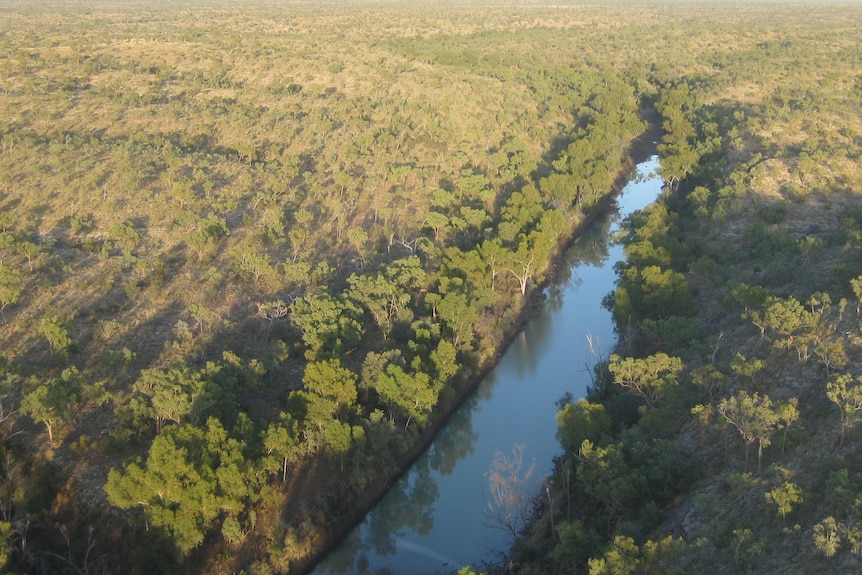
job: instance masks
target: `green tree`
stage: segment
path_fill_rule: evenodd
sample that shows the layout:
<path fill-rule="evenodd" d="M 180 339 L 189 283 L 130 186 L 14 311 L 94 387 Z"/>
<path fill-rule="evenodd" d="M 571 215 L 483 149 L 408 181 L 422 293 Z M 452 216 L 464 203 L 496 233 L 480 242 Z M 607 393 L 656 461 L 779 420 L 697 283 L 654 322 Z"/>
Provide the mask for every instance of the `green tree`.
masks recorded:
<path fill-rule="evenodd" d="M 459 366 L 457 352 L 455 345 L 446 340 L 440 340 L 437 344 L 436 348 L 431 352 L 431 360 L 433 365 L 436 370 L 437 380 L 444 384 L 458 372 Z"/>
<path fill-rule="evenodd" d="M 340 359 L 328 359 L 326 360 L 310 362 L 306 367 L 303 379 L 303 383 L 306 390 L 332 402 L 335 412 L 344 411 L 354 407 L 357 397 L 356 383 L 357 379 L 356 373 L 342 366 Z"/>
<path fill-rule="evenodd" d="M 198 220 L 189 234 L 186 239 L 186 243 L 197 255 L 198 261 L 202 261 L 207 253 L 213 250 L 218 239 L 231 234 L 225 220 L 212 213 L 208 218 Z"/>
<path fill-rule="evenodd" d="M 497 299 L 497 295 L 494 291 L 495 283 L 495 272 L 492 261 L 486 259 L 481 248 L 464 251 L 455 246 L 445 248 L 445 256 L 440 269 L 440 293 L 447 293 L 451 291 L 461 291 L 476 301 L 475 305 L 482 308 L 492 305 Z"/>
<path fill-rule="evenodd" d="M 745 356 L 740 353 L 737 353 L 731 363 L 731 369 L 739 376 L 747 377 L 753 386 L 755 383 L 757 374 L 766 368 L 766 362 L 761 359 L 756 359 L 748 360 Z"/>
<path fill-rule="evenodd" d="M 310 360 L 337 357 L 346 353 L 360 342 L 365 333 L 361 322 L 362 310 L 348 298 L 337 298 L 324 291 L 319 291 L 294 300 L 291 305 L 291 321 L 301 331 L 303 341 L 307 348 L 305 355 Z"/>
<path fill-rule="evenodd" d="M 543 199 L 555 208 L 564 212 L 568 212 L 579 199 L 577 181 L 571 174 L 565 173 L 553 173 L 548 176 L 544 177 L 540 180 L 539 185 Z"/>
<path fill-rule="evenodd" d="M 552 557 L 557 561 L 563 562 L 573 569 L 595 554 L 597 549 L 601 548 L 606 538 L 588 523 L 580 520 L 573 520 L 560 523 L 557 529 L 557 534 L 559 538 L 559 542 L 552 551 Z"/>
<path fill-rule="evenodd" d="M 841 435 L 839 445 L 843 445 L 847 431 L 862 419 L 862 377 L 853 378 L 850 374 L 842 374 L 833 377 L 827 384 L 826 394 L 828 399 L 834 403 L 839 409 Z"/>
<path fill-rule="evenodd" d="M 787 434 L 790 426 L 799 419 L 800 414 L 798 408 L 798 398 L 792 397 L 785 403 L 778 406 L 777 412 L 780 422 L 784 424 L 782 439 L 781 456 L 784 456 Z"/>
<path fill-rule="evenodd" d="M 581 397 L 576 403 L 567 403 L 557 414 L 557 439 L 567 454 L 577 454 L 584 440 L 590 440 L 593 444 L 600 443 L 605 437 L 610 435 L 612 423 L 611 418 L 607 413 L 603 404 L 593 403 Z"/>
<path fill-rule="evenodd" d="M 648 310 L 651 317 L 657 319 L 673 316 L 688 316 L 692 314 L 693 308 L 693 299 L 688 282 L 681 273 L 655 266 L 647 266 L 641 270 L 641 285 L 643 309 Z"/>
<path fill-rule="evenodd" d="M 835 368 L 844 368 L 847 364 L 847 356 L 844 343 L 840 340 L 824 340 L 815 344 L 814 353 L 826 369 L 827 375 L 831 374 Z"/>
<path fill-rule="evenodd" d="M 655 265 L 641 267 L 622 264 L 617 289 L 604 303 L 613 313 L 615 323 L 618 327 L 638 324 L 645 319 L 666 319 L 674 316 L 688 317 L 694 314 L 694 302 L 690 286 L 684 275 L 678 272 Z"/>
<path fill-rule="evenodd" d="M 719 371 L 714 365 L 709 364 L 704 366 L 699 367 L 691 372 L 691 379 L 693 384 L 698 388 L 707 392 L 711 402 L 713 400 L 715 391 L 721 387 L 725 380 L 724 374 Z"/>
<path fill-rule="evenodd" d="M 181 555 L 186 555 L 200 544 L 219 516 L 238 517 L 257 497 L 259 483 L 244 452 L 246 444 L 229 436 L 218 420 L 210 419 L 204 429 L 188 425 L 172 426 L 156 437 L 149 449 L 145 462 L 135 459 L 125 465 L 123 470 L 111 469 L 104 489 L 111 504 L 123 509 L 142 508 L 148 524 L 168 537 Z"/>
<path fill-rule="evenodd" d="M 838 552 L 841 542 L 840 524 L 831 516 L 821 521 L 814 526 L 813 533 L 813 538 L 816 550 L 828 558 L 832 557 Z"/>
<path fill-rule="evenodd" d="M 811 312 L 807 311 L 803 305 L 793 297 L 787 298 L 770 297 L 762 310 L 751 310 L 746 315 L 760 330 L 762 335 L 769 331 L 778 338 L 776 344 L 785 348 L 793 348 L 799 336 L 809 333 L 816 325 L 816 318 Z M 807 349 L 807 340 L 802 340 L 801 344 Z"/>
<path fill-rule="evenodd" d="M 160 433 L 166 422 L 183 423 L 187 422 L 195 424 L 210 410 L 216 405 L 220 395 L 215 384 L 201 371 L 184 366 L 167 370 L 155 369 L 144 369 L 132 387 L 135 392 L 148 398 L 156 428 L 156 433 Z"/>
<path fill-rule="evenodd" d="M 107 233 L 108 239 L 114 242 L 123 251 L 123 256 L 127 258 L 131 257 L 133 251 L 141 239 L 141 234 L 135 229 L 134 224 L 130 221 L 125 221 L 117 222 L 110 226 Z"/>
<path fill-rule="evenodd" d="M 663 119 L 662 127 L 665 133 L 658 148 L 661 159 L 660 174 L 672 189 L 676 189 L 680 181 L 687 176 L 700 159 L 700 155 L 695 147 L 696 130 L 692 122 L 691 115 L 697 107 L 694 95 L 686 82 L 680 82 L 674 86 L 662 90 L 656 106 Z"/>
<path fill-rule="evenodd" d="M 237 261 L 241 271 L 251 276 L 254 282 L 257 283 L 263 278 L 268 278 L 273 276 L 275 272 L 267 255 L 259 250 L 248 244 L 239 244 L 232 251 L 233 256 Z"/>
<path fill-rule="evenodd" d="M 860 308 L 862 308 L 862 275 L 850 280 L 850 285 L 857 302 L 856 309 L 857 316 L 860 312 Z"/>
<path fill-rule="evenodd" d="M 23 281 L 20 273 L 7 266 L 0 265 L 0 313 L 9 305 L 18 301 L 23 290 Z"/>
<path fill-rule="evenodd" d="M 430 411 L 437 403 L 437 390 L 428 374 L 420 371 L 411 373 L 406 371 L 398 364 L 390 363 L 377 377 L 371 384 L 380 398 L 388 407 L 390 419 L 394 419 L 395 412 L 400 412 L 405 419 L 405 430 L 414 419 L 420 424 L 424 423 Z"/>
<path fill-rule="evenodd" d="M 71 346 L 72 340 L 69 334 L 66 321 L 58 318 L 49 318 L 42 321 L 38 330 L 38 334 L 48 342 L 51 355 L 56 351 L 65 351 Z"/>
<path fill-rule="evenodd" d="M 364 261 L 365 257 L 364 256 L 365 247 L 369 239 L 368 233 L 362 227 L 355 227 L 349 229 L 346 234 L 347 240 L 356 251 L 358 256 Z"/>
<path fill-rule="evenodd" d="M 203 334 L 206 330 L 207 325 L 211 326 L 218 325 L 221 321 L 221 317 L 219 313 L 200 304 L 191 304 L 188 311 L 197 323 L 197 326 L 200 334 Z"/>
<path fill-rule="evenodd" d="M 636 573 L 640 554 L 640 549 L 632 538 L 625 536 L 616 536 L 601 558 L 591 558 L 588 562 L 588 569 L 589 575 L 632 575 Z"/>
<path fill-rule="evenodd" d="M 739 283 L 731 289 L 731 296 L 742 306 L 744 311 L 747 312 L 751 309 L 756 309 L 761 307 L 768 301 L 769 295 L 768 291 L 764 288 L 760 286 L 750 286 L 744 283 Z"/>
<path fill-rule="evenodd" d="M 430 210 L 425 217 L 424 225 L 434 231 L 434 241 L 437 242 L 445 238 L 445 234 L 443 233 L 449 226 L 449 217 L 444 214 Z M 442 233 L 443 238 L 440 237 Z"/>
<path fill-rule="evenodd" d="M 645 478 L 636 470 L 631 470 L 625 460 L 622 445 L 613 444 L 603 447 L 594 444 L 589 440 L 584 440 L 577 455 L 576 478 L 586 493 L 605 508 L 607 528 L 610 529 L 619 515 L 631 507 L 645 488 Z"/>
<path fill-rule="evenodd" d="M 282 482 L 286 481 L 288 464 L 297 458 L 299 453 L 299 442 L 297 428 L 297 423 L 290 414 L 282 412 L 276 422 L 270 423 L 263 435 L 263 445 L 267 455 L 279 460 L 282 477 Z"/>
<path fill-rule="evenodd" d="M 786 480 L 783 484 L 765 493 L 766 501 L 776 506 L 776 508 L 782 519 L 782 526 L 786 525 L 786 515 L 790 512 L 803 501 L 803 493 L 800 487 Z"/>
<path fill-rule="evenodd" d="M 614 378 L 615 383 L 630 390 L 644 399 L 646 406 L 652 408 L 672 389 L 678 385 L 678 377 L 683 368 L 682 359 L 660 352 L 644 358 L 621 357 L 615 354 L 611 356 L 608 368 Z"/>
<path fill-rule="evenodd" d="M 72 419 L 78 406 L 81 384 L 81 375 L 75 367 L 66 369 L 59 378 L 51 378 L 22 397 L 21 404 L 21 410 L 29 415 L 38 423 L 44 423 L 48 434 L 49 444 L 55 446 L 55 436 L 58 430 Z"/>
<path fill-rule="evenodd" d="M 12 538 L 15 533 L 12 527 L 12 524 L 6 521 L 0 521 L 0 569 L 5 568 L 11 558 L 13 549 Z"/>
<path fill-rule="evenodd" d="M 756 441 L 758 445 L 758 472 L 760 468 L 763 447 L 770 445 L 771 436 L 780 421 L 780 409 L 774 408 L 770 398 L 765 395 L 761 396 L 756 393 L 749 395 L 746 391 L 742 391 L 734 397 L 724 399 L 718 403 L 717 411 L 738 431 L 744 443 L 746 469 L 748 462 L 750 448 Z"/>
<path fill-rule="evenodd" d="M 588 575 L 631 575 L 635 574 L 650 575 L 685 573 L 689 572 L 685 563 L 681 560 L 687 546 L 682 538 L 675 539 L 671 535 L 657 541 L 647 540 L 640 548 L 633 539 L 627 536 L 617 535 L 610 543 L 602 556 L 597 558 L 591 558 L 588 562 Z"/>
<path fill-rule="evenodd" d="M 423 284 L 425 276 L 418 257 L 412 256 L 388 264 L 378 273 L 371 275 L 352 275 L 347 279 L 350 286 L 347 296 L 358 305 L 363 306 L 371 315 L 383 334 L 385 341 L 388 337 L 395 321 L 409 323 L 414 316 L 410 305 L 416 293 Z"/>
<path fill-rule="evenodd" d="M 442 295 L 434 292 L 428 294 L 425 299 L 427 305 L 431 306 L 432 319 L 442 319 L 447 329 L 447 333 L 451 335 L 453 345 L 457 348 L 468 348 L 473 341 L 475 324 L 479 317 L 479 311 L 475 306 L 471 305 L 470 296 L 462 290 L 460 282 L 442 282 L 440 288 L 451 290 Z"/>
<path fill-rule="evenodd" d="M 344 457 L 350 450 L 354 441 L 353 433 L 354 429 L 348 424 L 342 421 L 336 420 L 326 426 L 322 434 L 325 447 L 327 454 L 337 456 L 339 460 L 339 465 L 340 471 L 344 471 Z M 358 427 L 355 429 L 362 429 Z"/>

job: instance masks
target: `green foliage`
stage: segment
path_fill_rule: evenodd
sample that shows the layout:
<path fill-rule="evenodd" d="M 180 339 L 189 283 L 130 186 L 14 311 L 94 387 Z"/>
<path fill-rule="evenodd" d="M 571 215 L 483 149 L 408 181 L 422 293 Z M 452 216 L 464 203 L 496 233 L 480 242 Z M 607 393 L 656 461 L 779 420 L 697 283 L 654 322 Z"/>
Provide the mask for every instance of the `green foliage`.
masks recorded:
<path fill-rule="evenodd" d="M 114 243 L 122 250 L 123 256 L 127 258 L 131 257 L 133 251 L 141 239 L 141 234 L 135 228 L 132 222 L 127 221 L 119 221 L 111 225 L 108 231 L 108 239 Z"/>
<path fill-rule="evenodd" d="M 686 541 L 668 536 L 658 541 L 648 540 L 640 548 L 631 537 L 623 536 L 616 536 L 610 544 L 602 557 L 589 559 L 588 566 L 590 575 L 632 575 L 636 574 L 681 573 L 687 572 L 687 567 L 679 561 L 686 549 Z"/>
<path fill-rule="evenodd" d="M 0 312 L 9 305 L 17 302 L 23 290 L 24 283 L 21 274 L 17 271 L 6 266 L 0 266 Z"/>
<path fill-rule="evenodd" d="M 65 370 L 60 377 L 47 380 L 22 397 L 21 404 L 21 410 L 29 415 L 38 423 L 43 423 L 46 427 L 49 443 L 54 446 L 61 433 L 70 422 L 76 412 L 81 391 L 82 376 L 76 368 L 72 367 Z"/>
<path fill-rule="evenodd" d="M 664 89 L 656 103 L 656 107 L 663 117 L 662 127 L 665 133 L 658 148 L 659 153 L 662 159 L 661 166 L 661 175 L 672 188 L 676 188 L 681 180 L 686 178 L 700 159 L 700 155 L 695 146 L 694 137 L 696 133 L 691 116 L 696 108 L 697 104 L 688 84 L 681 82 L 675 86 Z"/>
<path fill-rule="evenodd" d="M 357 397 L 356 384 L 356 375 L 351 371 L 343 367 L 338 359 L 331 359 L 322 361 L 312 362 L 307 365 L 303 379 L 303 383 L 306 390 L 315 394 L 326 400 L 331 401 L 335 412 L 351 409 L 354 405 Z"/>
<path fill-rule="evenodd" d="M 566 453 L 574 453 L 579 450 L 584 440 L 588 440 L 595 444 L 600 442 L 610 435 L 612 422 L 605 409 L 604 405 L 590 402 L 581 397 L 576 403 L 567 403 L 557 414 L 557 438 Z"/>
<path fill-rule="evenodd" d="M 225 352 L 221 362 L 208 362 L 201 370 L 185 366 L 166 370 L 156 369 L 144 369 L 132 386 L 133 391 L 146 399 L 147 403 L 144 413 L 154 420 L 156 432 L 160 432 L 167 422 L 198 424 L 211 415 L 218 415 L 223 421 L 233 421 L 237 413 L 237 394 L 240 387 L 253 385 L 259 375 L 258 364 L 251 362 L 244 366 L 239 358 L 230 352 Z"/>
<path fill-rule="evenodd" d="M 430 411 L 436 403 L 438 398 L 438 392 L 437 387 L 428 374 L 421 371 L 411 372 L 406 371 L 400 366 L 396 364 L 390 364 L 370 384 L 377 393 L 381 401 L 387 406 L 392 420 L 398 412 L 405 421 L 405 429 L 414 420 L 421 425 L 426 421 Z"/>
<path fill-rule="evenodd" d="M 639 470 L 629 468 L 621 445 L 613 444 L 603 448 L 585 440 L 580 447 L 577 465 L 577 478 L 586 494 L 602 506 L 609 523 L 616 518 L 616 514 L 628 510 L 639 502 L 641 491 L 646 488 L 645 478 Z"/>
<path fill-rule="evenodd" d="M 362 310 L 349 299 L 334 297 L 325 292 L 319 292 L 295 300 L 291 305 L 291 322 L 302 332 L 302 339 L 307 348 L 305 354 L 308 359 L 322 359 L 332 356 L 336 357 L 347 352 L 359 343 L 365 331 L 361 322 Z"/>
<path fill-rule="evenodd" d="M 770 445 L 772 435 L 777 428 L 781 418 L 779 407 L 773 407 L 771 399 L 767 396 L 756 393 L 750 395 L 745 391 L 741 391 L 735 396 L 721 400 L 717 407 L 718 411 L 731 426 L 737 430 L 744 443 L 745 451 L 745 461 L 747 466 L 750 448 L 756 441 L 758 445 L 758 468 L 759 470 L 763 447 Z"/>
<path fill-rule="evenodd" d="M 603 538 L 601 534 L 588 527 L 580 520 L 562 522 L 557 529 L 559 542 L 552 551 L 552 555 L 555 560 L 561 562 L 583 562 L 594 554 L 596 549 L 600 548 L 603 542 Z"/>
<path fill-rule="evenodd" d="M 608 365 L 609 370 L 613 376 L 615 383 L 630 390 L 644 400 L 647 408 L 654 408 L 678 383 L 678 377 L 683 367 L 682 359 L 659 352 L 659 353 L 640 359 L 613 354 Z"/>
<path fill-rule="evenodd" d="M 640 322 L 637 343 L 645 350 L 653 349 L 657 351 L 676 353 L 690 352 L 697 349 L 701 341 L 702 331 L 695 321 L 688 317 L 670 316 L 671 317 L 656 320 L 652 319 L 645 319 Z"/>
<path fill-rule="evenodd" d="M 646 319 L 661 320 L 674 316 L 683 317 L 691 316 L 694 312 L 694 305 L 691 290 L 688 282 L 683 274 L 653 265 L 642 268 L 628 265 L 618 278 L 618 286 L 607 303 L 613 311 L 616 326 L 635 325 Z"/>
<path fill-rule="evenodd" d="M 679 232 L 677 223 L 679 215 L 669 210 L 667 205 L 661 202 L 654 202 L 642 210 L 637 211 L 630 215 L 622 224 L 624 250 L 627 264 L 640 267 L 653 266 L 668 267 L 683 255 L 683 249 L 676 236 Z"/>
<path fill-rule="evenodd" d="M 385 266 L 382 271 L 374 275 L 351 275 L 348 279 L 350 288 L 346 296 L 358 305 L 364 307 L 371 315 L 375 323 L 382 330 L 384 341 L 388 338 L 395 322 L 409 323 L 414 318 L 411 304 L 418 289 L 424 284 L 425 272 L 421 267 L 419 257 L 413 256 L 405 259 L 396 261 Z"/>
<path fill-rule="evenodd" d="M 247 244 L 240 244 L 233 249 L 232 252 L 240 272 L 252 278 L 255 285 L 262 280 L 266 280 L 274 276 L 275 271 L 267 254 L 262 252 L 251 245 Z"/>
<path fill-rule="evenodd" d="M 839 407 L 840 423 L 853 421 L 850 394 L 855 375 L 843 373 L 853 362 L 858 319 L 845 315 L 847 304 L 860 299 L 855 288 L 862 228 L 855 194 L 838 198 L 841 181 L 857 180 L 858 154 L 851 161 L 841 148 L 856 150 L 858 141 L 825 126 L 847 105 L 807 82 L 818 66 L 798 66 L 806 52 L 820 49 L 798 39 L 779 43 L 763 41 L 742 50 L 731 41 L 726 49 L 682 70 L 677 55 L 649 69 L 649 97 L 661 117 L 663 133 L 659 147 L 660 173 L 668 185 L 661 201 L 624 222 L 621 235 L 627 261 L 618 264 L 617 289 L 606 299 L 622 341 L 607 370 L 616 380 L 624 358 L 633 363 L 661 352 L 679 357 L 686 364 L 674 373 L 674 392 L 636 420 L 625 407 L 627 394 L 606 394 L 602 404 L 613 418 L 612 435 L 588 447 L 590 467 L 582 461 L 574 485 L 562 480 L 571 507 L 553 555 L 558 572 L 632 573 L 712 570 L 723 573 L 787 568 L 790 546 L 798 549 L 800 535 L 815 540 L 794 554 L 792 569 L 817 570 L 822 563 L 813 554 L 836 557 L 862 548 L 851 525 L 858 520 L 858 482 L 840 474 L 830 475 L 830 489 L 822 489 L 822 453 L 830 451 L 834 415 L 817 400 L 827 379 L 827 397 Z M 706 470 L 696 495 L 686 492 L 691 476 L 671 482 L 657 502 L 672 497 L 686 510 L 684 523 L 677 517 L 661 518 L 661 505 L 624 505 L 627 484 L 658 484 L 676 456 Z M 654 528 L 653 517 L 662 522 L 661 531 L 697 534 L 668 564 L 660 567 L 640 562 L 641 539 Z M 716 498 L 708 491 L 740 463 L 729 457 L 720 433 L 729 428 L 741 434 L 747 463 L 751 446 L 758 444 L 758 473 L 730 474 L 730 490 Z M 780 438 L 787 469 L 769 481 L 759 476 L 762 451 Z M 571 552 L 590 532 L 607 533 L 612 542 L 605 553 Z M 643 449 L 658 435 L 686 451 L 668 449 L 666 458 Z M 596 470 L 615 470 L 602 480 L 607 492 L 623 494 L 615 499 L 600 490 L 588 493 Z M 554 202 L 562 178 L 540 180 L 540 189 Z M 555 474 L 555 484 L 566 476 L 570 445 Z M 692 410 L 687 375 L 703 403 Z M 857 453 L 852 442 L 841 440 L 838 451 Z M 806 99 L 805 90 L 823 95 L 818 106 Z M 763 521 L 767 504 L 782 521 Z M 734 307 L 757 329 L 754 333 L 738 320 Z M 796 78 L 791 83 L 773 66 L 782 66 Z M 743 87 L 766 81 L 771 88 L 750 90 Z M 802 419 L 805 433 L 787 433 Z M 642 461 L 666 459 L 653 470 Z M 647 403 L 646 392 L 628 384 Z M 691 413 L 697 414 L 697 426 L 687 424 Z M 785 527 L 788 514 L 800 524 Z M 856 467 L 843 458 L 837 468 Z M 800 362 L 787 364 L 788 351 Z"/>
<path fill-rule="evenodd" d="M 862 378 L 858 377 L 854 379 L 850 374 L 842 374 L 833 377 L 827 384 L 826 391 L 826 397 L 838 407 L 841 433 L 841 444 L 843 445 L 846 432 L 856 424 L 862 417 Z"/>
<path fill-rule="evenodd" d="M 246 457 L 244 443 L 229 436 L 217 419 L 209 419 L 205 429 L 187 425 L 169 427 L 153 441 L 145 461 L 135 460 L 127 464 L 122 471 L 111 469 L 105 488 L 109 503 L 123 509 L 141 508 L 147 522 L 171 540 L 179 553 L 185 555 L 200 545 L 214 520 L 221 516 L 235 518 L 256 499 L 258 482 L 251 466 Z"/>
<path fill-rule="evenodd" d="M 191 231 L 187 237 L 186 242 L 189 247 L 197 254 L 198 261 L 202 261 L 207 253 L 212 253 L 217 245 L 218 240 L 230 234 L 226 221 L 222 218 L 214 214 L 210 214 L 206 219 L 198 219 L 192 214 Z"/>
<path fill-rule="evenodd" d="M 781 516 L 783 526 L 786 521 L 786 515 L 791 512 L 794 508 L 801 504 L 803 500 L 803 493 L 800 487 L 786 480 L 783 484 L 765 493 L 766 501 L 774 505 Z"/>
<path fill-rule="evenodd" d="M 0 522 L 0 569 L 4 568 L 8 564 L 12 549 L 10 541 L 13 534 L 12 526 L 9 522 Z"/>
<path fill-rule="evenodd" d="M 589 564 L 589 575 L 632 575 L 636 573 L 639 549 L 634 540 L 629 537 L 618 536 L 613 541 L 611 545 L 602 558 L 594 559 L 590 559 Z"/>
<path fill-rule="evenodd" d="M 834 518 L 830 516 L 822 520 L 814 526 L 813 535 L 813 539 L 816 550 L 828 558 L 833 557 L 839 550 L 841 543 L 841 536 L 838 524 Z"/>
<path fill-rule="evenodd" d="M 194 424 L 200 421 L 203 416 L 215 406 L 218 394 L 202 372 L 186 367 L 164 371 L 155 369 L 142 371 L 140 376 L 133 386 L 134 391 L 148 398 L 156 425 L 157 434 L 166 422 L 182 423 L 187 421 Z"/>
<path fill-rule="evenodd" d="M 69 334 L 66 320 L 58 318 L 48 318 L 41 323 L 37 333 L 48 342 L 52 354 L 56 351 L 65 351 L 71 346 L 72 340 Z"/>
<path fill-rule="evenodd" d="M 744 283 L 741 283 L 734 286 L 730 291 L 731 295 L 743 308 L 746 312 L 751 309 L 762 307 L 768 301 L 769 295 L 768 291 L 764 288 L 760 286 L 750 286 Z"/>

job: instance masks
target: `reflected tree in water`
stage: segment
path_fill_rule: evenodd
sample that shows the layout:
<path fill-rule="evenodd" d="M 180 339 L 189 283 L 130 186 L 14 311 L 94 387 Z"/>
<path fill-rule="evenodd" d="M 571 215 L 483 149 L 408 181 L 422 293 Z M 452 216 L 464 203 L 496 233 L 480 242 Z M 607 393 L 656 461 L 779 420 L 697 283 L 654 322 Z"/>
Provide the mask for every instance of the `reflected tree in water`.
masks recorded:
<path fill-rule="evenodd" d="M 369 556 L 384 556 L 395 555 L 398 550 L 397 539 L 406 530 L 410 530 L 421 536 L 428 535 L 433 527 L 434 505 L 439 496 L 439 489 L 428 465 L 419 463 L 410 472 L 391 487 L 386 497 L 386 504 L 377 506 L 367 517 L 367 528 L 355 531 L 342 545 L 350 549 L 349 553 L 331 553 L 324 562 L 324 573 L 334 575 L 389 572 L 385 568 L 369 571 Z"/>
<path fill-rule="evenodd" d="M 378 506 L 369 517 L 369 529 L 367 547 L 374 550 L 378 555 L 390 555 L 395 553 L 396 549 L 395 535 L 403 529 L 407 528 L 424 537 L 432 530 L 434 505 L 439 496 L 439 489 L 427 464 L 416 465 L 413 471 L 395 484 L 387 496 L 387 505 Z"/>
<path fill-rule="evenodd" d="M 440 473 L 441 477 L 451 475 L 459 461 L 465 458 L 473 452 L 479 437 L 473 428 L 472 418 L 473 414 L 473 407 L 477 403 L 474 397 L 466 401 L 464 405 L 453 414 L 447 424 L 440 432 L 433 443 L 429 457 L 430 461 L 430 467 Z"/>
<path fill-rule="evenodd" d="M 530 503 L 542 479 L 534 477 L 535 467 L 535 459 L 528 465 L 524 462 L 524 445 L 514 445 L 511 456 L 497 451 L 487 475 L 489 492 L 483 512 L 490 526 L 507 532 L 515 540 L 522 529 L 526 526 L 530 509 Z"/>

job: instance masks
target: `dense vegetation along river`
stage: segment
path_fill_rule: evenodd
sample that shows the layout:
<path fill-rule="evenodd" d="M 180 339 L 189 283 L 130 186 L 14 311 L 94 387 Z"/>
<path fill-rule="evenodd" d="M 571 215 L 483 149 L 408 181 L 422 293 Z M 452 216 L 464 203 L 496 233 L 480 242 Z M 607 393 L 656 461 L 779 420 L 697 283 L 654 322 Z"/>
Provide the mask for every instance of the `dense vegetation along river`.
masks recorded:
<path fill-rule="evenodd" d="M 540 312 L 513 341 L 495 368 L 480 384 L 473 396 L 458 409 L 425 452 L 342 544 L 317 566 L 314 575 L 337 575 L 359 573 L 425 574 L 453 571 L 464 565 L 476 565 L 496 559 L 511 541 L 509 535 L 486 518 L 489 469 L 497 451 L 510 455 L 515 445 L 523 446 L 525 464 L 536 462 L 535 478 L 550 472 L 553 458 L 561 452 L 555 436 L 557 403 L 566 392 L 581 398 L 590 384 L 596 354 L 605 355 L 615 341 L 610 313 L 601 306 L 601 301 L 615 286 L 614 264 L 622 258 L 622 249 L 611 241 L 620 219 L 652 202 L 661 191 L 661 179 L 654 174 L 659 162 L 655 156 L 637 165 L 635 173 L 618 198 L 618 209 L 595 222 L 575 243 L 566 256 L 568 275 L 548 289 Z"/>

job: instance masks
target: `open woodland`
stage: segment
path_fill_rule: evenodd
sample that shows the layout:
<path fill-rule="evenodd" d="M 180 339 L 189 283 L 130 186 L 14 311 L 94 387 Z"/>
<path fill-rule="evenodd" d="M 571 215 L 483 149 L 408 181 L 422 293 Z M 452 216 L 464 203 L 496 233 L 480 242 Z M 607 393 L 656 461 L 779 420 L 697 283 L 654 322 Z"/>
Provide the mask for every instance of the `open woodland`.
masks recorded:
<path fill-rule="evenodd" d="M 857 424 L 862 416 L 862 5 L 757 3 L 573 4 L 512 3 L 92 2 L 0 2 L 0 563 L 14 573 L 299 573 L 405 465 L 525 320 L 566 243 L 608 199 L 629 162 L 631 147 L 650 122 L 661 126 L 662 199 L 625 224 L 626 261 L 606 304 L 614 313 L 621 344 L 596 370 L 595 386 L 584 401 L 561 401 L 558 462 L 551 505 L 538 505 L 530 528 L 512 547 L 513 573 L 855 572 L 862 562 L 862 455 Z"/>

